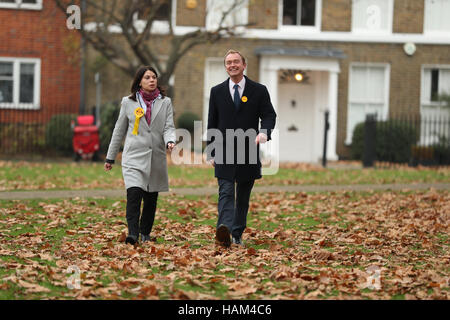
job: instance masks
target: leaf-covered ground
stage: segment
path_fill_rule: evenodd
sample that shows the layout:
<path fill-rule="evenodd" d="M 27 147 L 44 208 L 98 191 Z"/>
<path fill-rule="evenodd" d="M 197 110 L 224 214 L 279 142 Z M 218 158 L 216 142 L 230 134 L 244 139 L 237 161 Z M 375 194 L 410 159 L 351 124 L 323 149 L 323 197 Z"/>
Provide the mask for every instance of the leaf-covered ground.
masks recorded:
<path fill-rule="evenodd" d="M 227 250 L 215 244 L 214 234 L 217 211 L 217 197 L 202 197 L 184 196 L 160 197 L 155 225 L 152 234 L 155 240 L 135 247 L 122 243 L 126 231 L 125 216 L 125 201 L 121 199 L 96 199 L 0 201 L 0 299 L 232 299 L 449 299 L 449 252 L 448 225 L 450 210 L 450 194 L 431 190 L 426 192 L 316 193 L 293 193 L 253 194 L 247 228 L 244 237 L 245 247 L 233 246 Z M 77 278 L 80 282 L 80 288 L 69 289 L 68 284 L 76 285 Z"/>

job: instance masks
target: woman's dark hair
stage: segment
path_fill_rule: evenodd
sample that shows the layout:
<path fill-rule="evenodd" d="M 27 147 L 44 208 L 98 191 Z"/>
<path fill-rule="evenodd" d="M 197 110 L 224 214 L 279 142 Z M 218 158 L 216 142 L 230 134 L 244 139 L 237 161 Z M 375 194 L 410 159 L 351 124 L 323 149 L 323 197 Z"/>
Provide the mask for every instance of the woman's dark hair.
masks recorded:
<path fill-rule="evenodd" d="M 128 97 L 136 102 L 136 94 L 140 89 L 140 83 L 144 75 L 147 71 L 149 71 L 153 72 L 156 76 L 158 79 L 158 74 L 154 68 L 150 66 L 141 66 L 137 71 L 134 78 L 131 88 L 131 95 Z M 165 95 L 164 90 L 158 85 L 157 87 L 164 98 Z"/>

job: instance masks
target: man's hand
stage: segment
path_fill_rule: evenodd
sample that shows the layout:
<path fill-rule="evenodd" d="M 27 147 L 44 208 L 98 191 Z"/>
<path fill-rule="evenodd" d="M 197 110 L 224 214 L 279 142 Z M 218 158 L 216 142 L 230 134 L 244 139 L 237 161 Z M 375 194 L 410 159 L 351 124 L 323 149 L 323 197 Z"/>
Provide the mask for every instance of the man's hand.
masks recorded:
<path fill-rule="evenodd" d="M 211 160 L 207 160 L 208 163 L 214 167 L 215 167 L 215 164 L 214 159 L 209 159 Z"/>
<path fill-rule="evenodd" d="M 112 168 L 112 164 L 108 163 L 105 163 L 104 165 L 105 171 L 110 171 Z"/>
<path fill-rule="evenodd" d="M 259 133 L 256 138 L 255 140 L 255 144 L 265 144 L 263 143 L 267 142 L 267 138 L 268 139 L 267 135 L 263 133 Z"/>
<path fill-rule="evenodd" d="M 170 142 L 167 144 L 167 149 L 170 151 L 172 151 L 175 146 L 175 144 Z"/>

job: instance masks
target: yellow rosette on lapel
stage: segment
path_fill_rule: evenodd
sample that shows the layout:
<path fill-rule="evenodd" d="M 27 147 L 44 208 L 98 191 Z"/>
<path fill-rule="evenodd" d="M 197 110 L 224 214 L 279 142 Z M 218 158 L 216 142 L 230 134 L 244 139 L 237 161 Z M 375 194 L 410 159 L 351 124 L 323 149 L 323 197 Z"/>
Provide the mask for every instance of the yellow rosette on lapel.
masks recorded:
<path fill-rule="evenodd" d="M 134 114 L 136 118 L 135 120 L 134 127 L 132 133 L 134 135 L 138 135 L 138 130 L 139 126 L 140 118 L 144 116 L 144 110 L 140 107 L 139 107 L 134 110 Z"/>
<path fill-rule="evenodd" d="M 242 102 L 245 103 L 249 100 L 248 99 L 246 96 L 243 96 L 241 99 Z"/>

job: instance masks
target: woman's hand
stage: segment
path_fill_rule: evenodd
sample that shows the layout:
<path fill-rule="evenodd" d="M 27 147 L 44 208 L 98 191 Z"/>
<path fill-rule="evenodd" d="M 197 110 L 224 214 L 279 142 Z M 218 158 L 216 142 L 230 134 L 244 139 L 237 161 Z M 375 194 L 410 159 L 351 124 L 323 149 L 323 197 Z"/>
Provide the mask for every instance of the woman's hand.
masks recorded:
<path fill-rule="evenodd" d="M 175 144 L 171 142 L 170 141 L 167 145 L 167 149 L 170 151 L 172 151 L 175 146 Z"/>
<path fill-rule="evenodd" d="M 108 163 L 105 163 L 104 165 L 105 171 L 110 171 L 112 168 L 112 164 Z"/>

